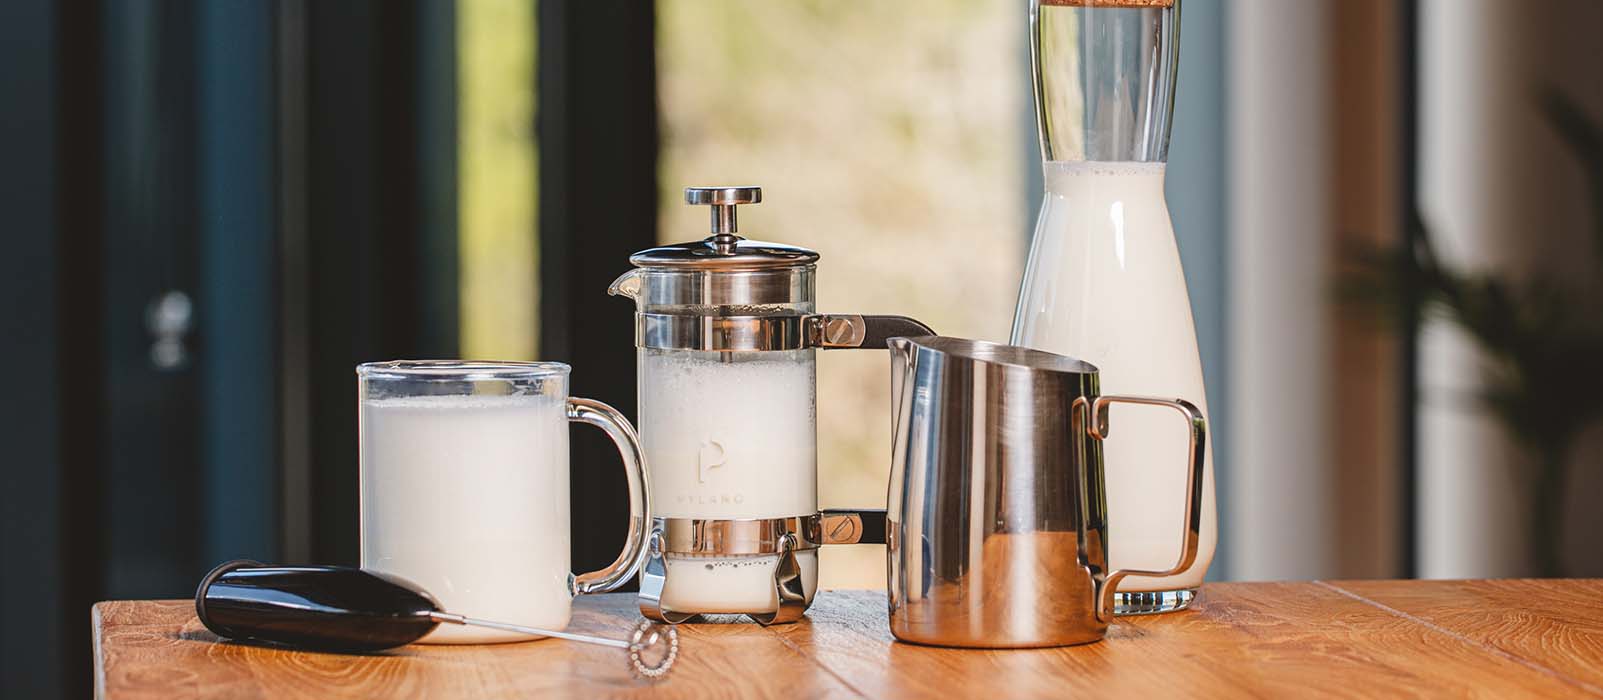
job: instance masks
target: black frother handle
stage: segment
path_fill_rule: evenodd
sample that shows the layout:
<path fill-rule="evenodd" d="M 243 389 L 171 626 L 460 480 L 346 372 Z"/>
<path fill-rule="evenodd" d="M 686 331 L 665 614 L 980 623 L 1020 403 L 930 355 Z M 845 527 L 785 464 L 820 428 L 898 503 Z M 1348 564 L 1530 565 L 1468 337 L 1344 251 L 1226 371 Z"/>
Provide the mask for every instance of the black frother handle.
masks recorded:
<path fill-rule="evenodd" d="M 223 638 L 272 643 L 319 651 L 368 652 L 403 646 L 431 632 L 438 624 L 429 614 L 439 610 L 437 603 L 419 587 L 402 579 L 347 567 L 321 566 L 269 566 L 245 559 L 224 563 L 206 575 L 196 592 L 196 613 L 206 628 Z"/>

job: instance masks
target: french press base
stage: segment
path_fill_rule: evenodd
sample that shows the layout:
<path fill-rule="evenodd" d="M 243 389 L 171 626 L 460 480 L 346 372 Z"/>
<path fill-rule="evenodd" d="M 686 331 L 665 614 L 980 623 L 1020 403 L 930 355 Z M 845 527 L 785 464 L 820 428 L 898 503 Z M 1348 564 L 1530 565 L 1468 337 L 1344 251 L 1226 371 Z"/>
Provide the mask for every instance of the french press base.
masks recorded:
<path fill-rule="evenodd" d="M 676 624 L 698 618 L 702 613 L 671 610 L 662 605 L 662 596 L 667 580 L 667 559 L 671 557 L 694 567 L 702 559 L 710 569 L 715 561 L 721 564 L 733 561 L 766 568 L 768 558 L 777 556 L 772 575 L 774 596 L 761 611 L 728 611 L 746 616 L 763 626 L 799 621 L 811 601 L 804 583 L 802 556 L 815 556 L 820 545 L 885 544 L 885 512 L 881 510 L 826 510 L 808 517 L 732 520 L 711 520 L 654 518 L 647 556 L 640 575 L 639 610 L 648 619 Z"/>

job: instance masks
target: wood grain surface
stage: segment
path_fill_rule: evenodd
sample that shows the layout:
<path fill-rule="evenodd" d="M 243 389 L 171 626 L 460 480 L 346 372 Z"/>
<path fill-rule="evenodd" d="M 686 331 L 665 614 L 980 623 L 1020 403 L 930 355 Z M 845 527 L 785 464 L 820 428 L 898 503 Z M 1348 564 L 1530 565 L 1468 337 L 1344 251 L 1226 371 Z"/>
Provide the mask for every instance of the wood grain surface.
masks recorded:
<path fill-rule="evenodd" d="M 1394 696 L 1603 697 L 1603 580 L 1395 581 L 1207 584 L 1192 611 L 1119 620 L 1103 643 L 1045 650 L 987 651 L 930 648 L 894 642 L 887 628 L 885 595 L 877 591 L 825 591 L 799 624 L 764 628 L 734 618 L 681 626 L 681 661 L 667 680 L 652 684 L 632 677 L 619 650 L 551 640 L 473 647 L 415 645 L 380 655 L 332 655 L 220 642 L 197 622 L 190 601 L 115 601 L 96 604 L 93 613 L 97 696 L 109 698 L 543 697 L 805 698 L 818 697 L 1389 697 Z M 579 598 L 571 629 L 596 634 L 623 635 L 638 617 L 631 594 Z"/>

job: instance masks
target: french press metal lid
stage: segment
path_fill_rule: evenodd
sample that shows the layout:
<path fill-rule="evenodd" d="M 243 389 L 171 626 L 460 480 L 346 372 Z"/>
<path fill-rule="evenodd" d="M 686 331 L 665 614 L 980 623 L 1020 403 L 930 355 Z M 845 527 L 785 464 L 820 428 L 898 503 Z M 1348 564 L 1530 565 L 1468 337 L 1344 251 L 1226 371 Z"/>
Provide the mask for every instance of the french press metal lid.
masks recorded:
<path fill-rule="evenodd" d="M 608 290 L 613 295 L 626 296 L 638 302 L 636 345 L 643 348 L 729 352 L 831 348 L 884 347 L 889 337 L 928 334 L 927 326 L 905 317 L 814 313 L 817 252 L 799 246 L 750 240 L 738 235 L 737 206 L 762 202 L 760 186 L 692 187 L 685 189 L 686 204 L 710 206 L 711 235 L 702 240 L 646 249 L 629 257 L 636 268 L 619 277 Z"/>
<path fill-rule="evenodd" d="M 684 197 L 687 204 L 710 206 L 711 235 L 700 241 L 675 244 L 640 251 L 630 257 L 630 262 L 639 267 L 651 269 L 715 270 L 725 271 L 772 270 L 812 266 L 820 257 L 815 251 L 791 245 L 749 240 L 738 235 L 737 206 L 744 204 L 756 204 L 762 202 L 762 189 L 755 186 L 686 188 Z"/>

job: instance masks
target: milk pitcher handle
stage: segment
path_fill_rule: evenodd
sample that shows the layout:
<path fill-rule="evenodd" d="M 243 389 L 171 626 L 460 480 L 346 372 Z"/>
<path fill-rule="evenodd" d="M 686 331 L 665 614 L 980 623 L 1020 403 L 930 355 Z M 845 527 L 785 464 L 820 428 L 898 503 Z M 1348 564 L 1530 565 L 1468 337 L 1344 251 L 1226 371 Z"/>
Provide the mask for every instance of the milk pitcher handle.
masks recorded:
<path fill-rule="evenodd" d="M 630 523 L 625 547 L 614 562 L 601 570 L 575 575 L 570 578 L 570 592 L 575 595 L 612 591 L 633 576 L 641 561 L 650 532 L 648 525 L 650 512 L 648 475 L 643 467 L 645 460 L 635 429 L 623 415 L 605 403 L 582 398 L 568 398 L 566 414 L 569 422 L 581 422 L 600 428 L 614 441 L 624 463 L 629 489 Z"/>
<path fill-rule="evenodd" d="M 1110 395 L 1090 399 L 1082 397 L 1076 399 L 1073 408 L 1076 414 L 1089 407 L 1086 430 L 1090 436 L 1098 440 L 1106 440 L 1109 433 L 1108 407 L 1117 402 L 1173 408 L 1180 412 L 1187 422 L 1189 441 L 1185 507 L 1182 536 L 1183 540 L 1181 556 L 1175 565 L 1167 570 L 1119 569 L 1099 580 L 1096 595 L 1096 614 L 1100 621 L 1111 621 L 1113 608 L 1113 595 L 1119 582 L 1126 576 L 1135 575 L 1159 577 L 1180 574 L 1193 565 L 1198 553 L 1206 448 L 1206 421 L 1200 410 L 1193 404 L 1182 399 Z M 1080 458 L 1077 462 L 1081 485 L 1080 522 L 1082 532 L 1088 532 L 1089 480 L 1085 460 Z"/>

